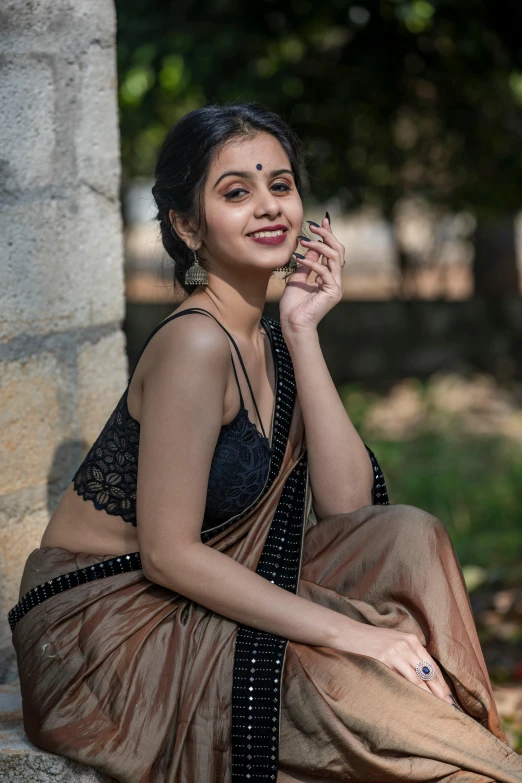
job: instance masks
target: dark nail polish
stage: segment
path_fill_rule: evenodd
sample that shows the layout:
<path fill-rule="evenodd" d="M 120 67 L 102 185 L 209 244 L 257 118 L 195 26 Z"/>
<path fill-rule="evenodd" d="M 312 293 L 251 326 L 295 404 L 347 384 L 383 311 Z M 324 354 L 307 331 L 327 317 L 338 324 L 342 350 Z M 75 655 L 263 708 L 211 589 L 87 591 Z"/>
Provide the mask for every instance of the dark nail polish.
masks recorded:
<path fill-rule="evenodd" d="M 331 222 L 330 217 L 328 212 L 327 210 L 325 214 L 328 221 L 329 225 L 331 225 Z"/>
<path fill-rule="evenodd" d="M 455 698 L 451 692 L 447 695 L 451 698 L 452 702 L 452 705 L 450 706 L 453 706 L 458 710 L 462 712 L 464 712 L 460 706 L 457 702 Z"/>
<path fill-rule="evenodd" d="M 309 220 L 306 221 L 306 222 L 316 227 L 321 227 L 316 222 Z"/>
<path fill-rule="evenodd" d="M 296 252 L 293 255 L 298 258 L 300 259 L 304 259 L 307 258 L 303 255 Z"/>
<path fill-rule="evenodd" d="M 299 240 L 312 241 L 311 239 L 307 237 L 302 235 L 298 235 L 298 237 L 297 237 Z"/>

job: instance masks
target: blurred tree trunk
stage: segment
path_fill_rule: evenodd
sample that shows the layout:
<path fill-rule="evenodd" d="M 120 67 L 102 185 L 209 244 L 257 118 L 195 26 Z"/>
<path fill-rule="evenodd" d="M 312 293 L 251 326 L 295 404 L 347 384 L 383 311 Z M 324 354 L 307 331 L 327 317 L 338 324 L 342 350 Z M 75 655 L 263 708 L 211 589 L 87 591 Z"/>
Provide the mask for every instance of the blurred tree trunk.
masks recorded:
<path fill-rule="evenodd" d="M 478 218 L 474 237 L 475 247 L 475 255 L 473 263 L 474 289 L 476 295 L 491 298 L 513 297 L 518 296 L 520 292 L 515 231 L 515 215 L 508 215 L 504 218 L 491 220 Z"/>

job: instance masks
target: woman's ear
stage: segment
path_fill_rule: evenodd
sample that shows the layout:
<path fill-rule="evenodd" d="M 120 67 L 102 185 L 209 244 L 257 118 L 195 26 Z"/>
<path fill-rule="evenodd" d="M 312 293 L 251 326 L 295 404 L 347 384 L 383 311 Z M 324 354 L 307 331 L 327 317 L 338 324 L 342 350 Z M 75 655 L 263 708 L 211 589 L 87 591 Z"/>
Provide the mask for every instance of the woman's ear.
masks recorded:
<path fill-rule="evenodd" d="M 195 231 L 190 224 L 189 220 L 176 214 L 174 210 L 170 208 L 168 215 L 169 215 L 169 219 L 176 233 L 180 238 L 188 247 L 192 248 L 195 238 Z"/>

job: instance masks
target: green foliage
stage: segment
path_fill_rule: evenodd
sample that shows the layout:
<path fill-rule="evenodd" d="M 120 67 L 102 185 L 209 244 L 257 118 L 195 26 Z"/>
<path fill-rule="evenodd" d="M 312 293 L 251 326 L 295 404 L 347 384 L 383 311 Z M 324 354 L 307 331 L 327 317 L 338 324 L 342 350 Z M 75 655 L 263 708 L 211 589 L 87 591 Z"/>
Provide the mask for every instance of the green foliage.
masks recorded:
<path fill-rule="evenodd" d="M 318 198 L 339 197 L 343 206 L 350 208 L 369 201 L 389 213 L 399 196 L 414 192 L 448 205 L 493 214 L 519 208 L 522 197 L 521 117 L 522 89 L 522 51 L 518 35 L 522 22 L 522 5 L 506 0 L 491 5 L 487 0 L 475 0 L 472 6 L 440 0 L 383 0 L 379 5 L 363 0 L 288 1 L 260 0 L 204 0 L 198 4 L 188 0 L 117 0 L 119 92 L 124 175 L 150 175 L 159 142 L 170 125 L 190 109 L 212 102 L 255 99 L 286 117 L 299 133 L 310 156 L 311 191 Z"/>
<path fill-rule="evenodd" d="M 460 416 L 448 417 L 440 412 L 431 413 L 428 425 L 415 431 L 406 425 L 395 437 L 382 437 L 371 423 L 371 413 L 376 403 L 382 402 L 382 397 L 356 384 L 346 384 L 339 391 L 351 418 L 364 440 L 374 451 L 383 470 L 392 503 L 403 503 L 419 507 L 438 517 L 447 527 L 462 565 L 486 570 L 492 579 L 497 575 L 517 583 L 522 577 L 522 444 L 497 435 L 479 435 L 464 431 Z M 415 384 L 420 398 L 425 401 L 429 395 L 429 382 Z"/>
<path fill-rule="evenodd" d="M 432 433 L 419 436 L 409 441 L 372 441 L 371 445 L 383 468 L 392 502 L 410 504 L 424 509 L 441 519 L 447 526 L 461 563 L 477 565 L 489 569 L 505 571 L 518 565 L 522 551 L 522 510 L 520 506 L 522 482 L 522 448 L 496 438 L 472 436 L 457 433 L 453 437 Z"/>

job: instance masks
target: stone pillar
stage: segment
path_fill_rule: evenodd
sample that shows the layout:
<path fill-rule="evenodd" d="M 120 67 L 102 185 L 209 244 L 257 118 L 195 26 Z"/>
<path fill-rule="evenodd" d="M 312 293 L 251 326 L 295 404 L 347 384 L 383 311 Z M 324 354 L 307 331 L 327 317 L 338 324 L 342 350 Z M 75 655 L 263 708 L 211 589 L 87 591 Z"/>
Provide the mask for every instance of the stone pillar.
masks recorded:
<path fill-rule="evenodd" d="M 7 612 L 18 600 L 19 581 L 26 557 L 37 547 L 50 516 L 85 452 L 97 435 L 125 387 L 127 370 L 121 322 L 124 314 L 122 228 L 119 195 L 120 171 L 115 52 L 115 12 L 112 0 L 2 0 L 0 16 L 0 431 L 0 682 L 11 677 L 13 669 L 6 671 L 12 651 Z"/>

